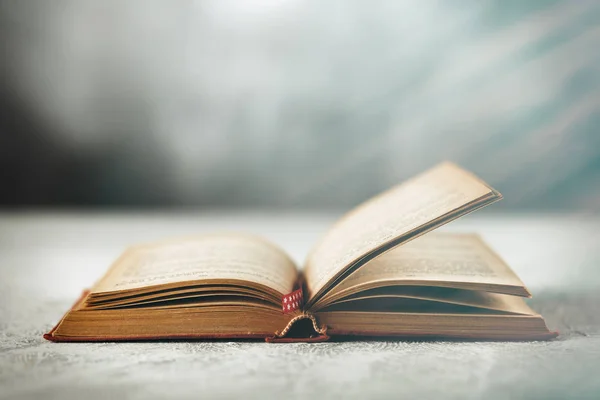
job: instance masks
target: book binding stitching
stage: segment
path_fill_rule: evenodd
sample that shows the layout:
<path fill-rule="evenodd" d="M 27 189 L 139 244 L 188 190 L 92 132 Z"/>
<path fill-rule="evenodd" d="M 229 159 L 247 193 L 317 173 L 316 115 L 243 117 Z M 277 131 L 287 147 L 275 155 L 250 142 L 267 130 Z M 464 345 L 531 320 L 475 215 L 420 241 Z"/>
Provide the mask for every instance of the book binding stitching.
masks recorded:
<path fill-rule="evenodd" d="M 283 330 L 275 332 L 275 337 L 280 338 L 285 337 L 295 323 L 300 320 L 305 319 L 310 319 L 314 330 L 321 335 L 326 336 L 327 330 L 327 326 L 319 326 L 318 322 L 315 316 L 311 314 L 302 312 L 303 313 L 291 319 Z"/>

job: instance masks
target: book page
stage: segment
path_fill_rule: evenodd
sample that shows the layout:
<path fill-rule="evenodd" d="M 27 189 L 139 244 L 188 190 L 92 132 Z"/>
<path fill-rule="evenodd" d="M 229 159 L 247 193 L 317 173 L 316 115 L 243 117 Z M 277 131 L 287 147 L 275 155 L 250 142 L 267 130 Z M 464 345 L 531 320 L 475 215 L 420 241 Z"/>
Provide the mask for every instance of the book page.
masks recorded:
<path fill-rule="evenodd" d="M 338 221 L 315 247 L 309 256 L 305 265 L 304 272 L 311 302 L 337 277 L 346 269 L 363 257 L 381 248 L 393 240 L 400 238 L 460 209 L 470 203 L 487 196 L 493 201 L 502 197 L 475 176 L 451 163 L 443 163 L 375 197 L 353 210 Z M 454 218 L 470 211 L 467 207 Z M 448 221 L 441 221 L 431 228 Z"/>
<path fill-rule="evenodd" d="M 336 302 L 324 309 L 330 311 L 338 310 L 351 311 L 396 312 L 451 313 L 469 312 L 471 308 L 482 313 L 507 313 L 529 315 L 535 315 L 534 311 L 529 308 L 522 297 L 480 291 L 427 287 L 395 286 L 362 292 Z"/>
<path fill-rule="evenodd" d="M 361 285 L 368 285 L 392 281 L 426 281 L 463 282 L 479 284 L 506 285 L 524 287 L 523 283 L 501 258 L 494 253 L 483 241 L 478 235 L 472 234 L 440 233 L 430 233 L 394 249 L 370 261 L 343 280 L 334 290 L 339 293 L 344 290 Z"/>
<path fill-rule="evenodd" d="M 134 247 L 125 252 L 104 277 L 92 288 L 92 293 L 126 290 L 156 285 L 198 280 L 242 280 L 266 286 L 282 294 L 291 292 L 297 278 L 297 269 L 291 259 L 279 248 L 263 239 L 249 235 L 233 234 L 217 234 L 169 241 Z"/>

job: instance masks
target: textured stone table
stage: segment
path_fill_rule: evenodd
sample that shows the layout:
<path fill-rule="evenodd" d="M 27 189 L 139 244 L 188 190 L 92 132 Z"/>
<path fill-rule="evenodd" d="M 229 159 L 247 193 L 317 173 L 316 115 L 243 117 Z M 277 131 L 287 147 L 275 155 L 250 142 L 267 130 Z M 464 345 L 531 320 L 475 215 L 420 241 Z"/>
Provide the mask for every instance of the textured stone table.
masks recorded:
<path fill-rule="evenodd" d="M 0 213 L 0 398 L 96 399 L 112 396 L 144 399 L 175 396 L 192 399 L 212 397 L 239 398 L 257 397 L 350 398 L 430 398 L 439 396 L 461 398 L 600 398 L 600 218 L 596 216 L 508 215 L 499 214 L 473 215 L 451 224 L 447 230 L 480 232 L 513 267 L 535 295 L 530 305 L 545 316 L 550 327 L 560 331 L 560 338 L 550 342 L 441 342 L 369 341 L 313 344 L 270 344 L 251 342 L 189 342 L 58 344 L 45 341 L 40 336 L 58 320 L 85 287 L 90 286 L 129 243 L 216 230 L 239 230 L 260 233 L 284 246 L 299 262 L 320 234 L 336 217 L 332 214 L 190 213 L 12 213 Z"/>

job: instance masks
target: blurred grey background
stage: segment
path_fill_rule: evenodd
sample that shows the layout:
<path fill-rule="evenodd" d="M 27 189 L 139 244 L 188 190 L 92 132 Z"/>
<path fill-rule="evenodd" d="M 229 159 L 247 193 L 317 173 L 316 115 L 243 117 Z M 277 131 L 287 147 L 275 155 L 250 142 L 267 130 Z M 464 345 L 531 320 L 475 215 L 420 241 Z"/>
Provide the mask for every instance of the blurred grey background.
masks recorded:
<path fill-rule="evenodd" d="M 175 1 L 0 0 L 0 207 L 180 206 L 286 208 L 346 208 L 440 161 L 450 159 L 476 172 L 506 196 L 499 209 L 600 212 L 600 1 L 303 1 L 299 0 Z"/>

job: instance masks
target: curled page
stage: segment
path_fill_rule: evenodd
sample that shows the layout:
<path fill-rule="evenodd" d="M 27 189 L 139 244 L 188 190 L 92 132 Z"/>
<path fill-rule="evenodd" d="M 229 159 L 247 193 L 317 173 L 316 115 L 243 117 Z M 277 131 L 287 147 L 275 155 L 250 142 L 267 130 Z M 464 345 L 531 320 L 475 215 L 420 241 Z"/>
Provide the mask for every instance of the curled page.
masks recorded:
<path fill-rule="evenodd" d="M 304 272 L 308 293 L 308 307 L 316 302 L 325 291 L 339 281 L 342 276 L 355 270 L 374 257 L 402 243 L 463 215 L 500 199 L 501 195 L 474 175 L 451 163 L 443 163 L 369 200 L 348 213 L 333 226 L 311 252 L 304 267 Z"/>

